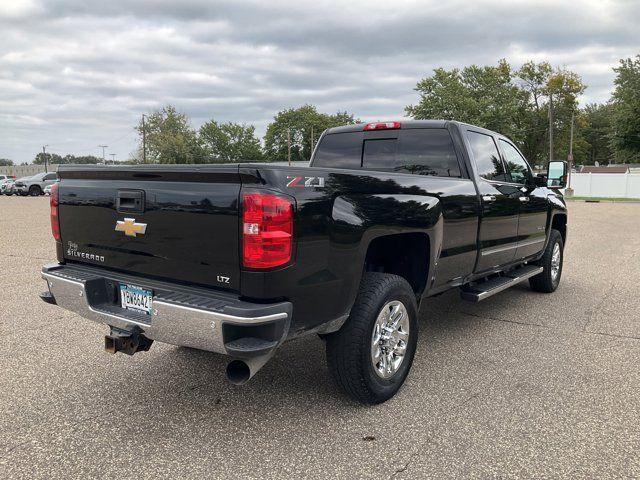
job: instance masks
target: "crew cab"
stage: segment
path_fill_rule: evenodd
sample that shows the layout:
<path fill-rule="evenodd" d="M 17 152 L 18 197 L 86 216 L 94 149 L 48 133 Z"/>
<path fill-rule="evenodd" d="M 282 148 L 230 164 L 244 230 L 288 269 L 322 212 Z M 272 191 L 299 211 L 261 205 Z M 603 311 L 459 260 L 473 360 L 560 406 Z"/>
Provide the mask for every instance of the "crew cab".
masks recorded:
<path fill-rule="evenodd" d="M 414 357 L 418 331 L 418 310 L 422 300 L 457 287 L 465 301 L 477 302 L 527 279 L 534 291 L 552 293 L 560 284 L 567 231 L 567 209 L 561 192 L 566 174 L 566 162 L 551 162 L 547 175 L 536 175 L 513 142 L 503 135 L 464 123 L 436 120 L 368 123 L 328 129 L 321 135 L 308 167 L 267 164 L 94 166 L 61 165 L 50 196 L 52 230 L 57 249 L 57 261 L 41 269 L 48 288 L 40 298 L 107 326 L 106 351 L 131 354 L 148 350 L 154 340 L 228 355 L 227 377 L 238 385 L 252 377 L 287 339 L 315 333 L 325 340 L 329 368 L 338 385 L 353 398 L 364 403 L 380 403 L 392 397 L 404 383 Z"/>

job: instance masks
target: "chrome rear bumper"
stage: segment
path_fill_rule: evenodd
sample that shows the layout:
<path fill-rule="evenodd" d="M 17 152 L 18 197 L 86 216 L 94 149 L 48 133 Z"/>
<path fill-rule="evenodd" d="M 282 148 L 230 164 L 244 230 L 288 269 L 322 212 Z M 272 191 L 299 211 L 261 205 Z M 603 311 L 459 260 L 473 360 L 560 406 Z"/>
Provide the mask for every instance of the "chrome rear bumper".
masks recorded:
<path fill-rule="evenodd" d="M 288 301 L 265 305 L 245 302 L 234 296 L 206 290 L 187 289 L 182 287 L 104 272 L 99 269 L 54 264 L 43 267 L 41 276 L 46 282 L 54 303 L 87 319 L 125 331 L 140 333 L 152 340 L 225 354 L 240 358 L 249 358 L 271 352 L 287 337 L 291 317 L 292 307 Z M 110 291 L 121 283 L 132 283 L 154 291 L 152 316 L 121 308 Z"/>

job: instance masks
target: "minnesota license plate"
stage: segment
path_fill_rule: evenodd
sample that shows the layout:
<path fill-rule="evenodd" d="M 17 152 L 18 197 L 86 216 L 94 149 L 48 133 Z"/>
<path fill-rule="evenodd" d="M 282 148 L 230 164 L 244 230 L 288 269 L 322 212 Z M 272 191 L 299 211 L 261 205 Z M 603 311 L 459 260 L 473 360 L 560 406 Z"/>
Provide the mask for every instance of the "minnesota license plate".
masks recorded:
<path fill-rule="evenodd" d="M 137 286 L 125 284 L 120 284 L 120 290 L 121 304 L 122 308 L 143 312 L 151 316 L 152 308 L 152 299 L 153 295 L 152 291 Z"/>

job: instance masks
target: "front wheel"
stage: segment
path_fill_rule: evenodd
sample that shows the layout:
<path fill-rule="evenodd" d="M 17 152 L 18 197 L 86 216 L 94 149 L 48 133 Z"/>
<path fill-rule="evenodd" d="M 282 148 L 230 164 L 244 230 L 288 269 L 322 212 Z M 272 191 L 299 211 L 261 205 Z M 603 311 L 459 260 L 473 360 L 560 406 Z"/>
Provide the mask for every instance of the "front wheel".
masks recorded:
<path fill-rule="evenodd" d="M 371 404 L 381 403 L 393 397 L 403 384 L 407 376 L 414 358 L 418 334 L 417 307 L 415 295 L 410 286 L 405 279 L 396 275 L 367 272 L 363 277 L 357 297 L 348 320 L 338 332 L 326 336 L 327 361 L 332 375 L 338 385 L 352 398 L 362 403 Z"/>
<path fill-rule="evenodd" d="M 530 286 L 535 291 L 547 293 L 551 293 L 555 291 L 559 285 L 562 272 L 563 262 L 563 252 L 564 246 L 562 236 L 558 230 L 551 230 L 548 243 L 541 259 L 536 264 L 543 267 L 543 271 L 539 274 L 529 279 Z"/>
<path fill-rule="evenodd" d="M 33 185 L 35 186 L 30 187 L 29 192 L 28 192 L 30 196 L 38 196 L 42 195 L 42 191 L 39 186 Z"/>

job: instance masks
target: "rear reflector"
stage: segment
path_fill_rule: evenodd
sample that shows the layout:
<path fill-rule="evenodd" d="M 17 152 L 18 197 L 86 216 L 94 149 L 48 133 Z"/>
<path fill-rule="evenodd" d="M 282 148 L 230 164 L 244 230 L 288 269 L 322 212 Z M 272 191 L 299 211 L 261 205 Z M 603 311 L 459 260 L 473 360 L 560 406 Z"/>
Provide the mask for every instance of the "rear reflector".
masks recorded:
<path fill-rule="evenodd" d="M 61 240 L 59 222 L 58 207 L 59 203 L 58 196 L 58 183 L 54 183 L 51 188 L 50 195 L 50 213 L 51 227 L 53 238 L 57 241 Z"/>
<path fill-rule="evenodd" d="M 242 235 L 243 241 L 243 266 L 249 268 L 257 268 L 262 269 L 276 267 L 287 263 L 291 260 L 293 233 L 293 204 L 288 198 L 274 194 L 258 192 L 245 192 L 242 197 L 243 219 Z"/>
<path fill-rule="evenodd" d="M 377 130 L 394 129 L 400 129 L 401 127 L 400 122 L 375 122 L 371 123 L 366 123 L 363 129 L 365 131 Z"/>

